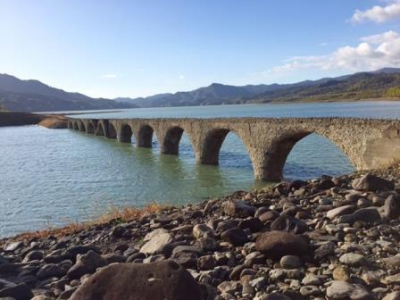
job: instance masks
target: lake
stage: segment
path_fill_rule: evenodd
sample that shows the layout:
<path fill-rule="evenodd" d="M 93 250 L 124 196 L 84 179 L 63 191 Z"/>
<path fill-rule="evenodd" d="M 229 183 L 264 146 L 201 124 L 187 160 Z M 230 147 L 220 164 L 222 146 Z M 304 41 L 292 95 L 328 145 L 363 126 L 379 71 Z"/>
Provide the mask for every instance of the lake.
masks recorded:
<path fill-rule="evenodd" d="M 252 166 L 244 145 L 235 134 L 230 133 L 223 144 L 220 155 L 220 166 L 205 166 L 196 164 L 194 154 L 186 135 L 182 138 L 179 156 L 160 155 L 157 141 L 154 136 L 152 149 L 136 148 L 135 143 L 127 144 L 67 129 L 51 130 L 36 126 L 0 128 L 0 163 L 1 167 L 0 180 L 0 202 L 3 212 L 0 216 L 0 236 L 4 237 L 27 231 L 39 230 L 51 226 L 60 226 L 73 221 L 89 220 L 100 215 L 112 207 L 143 206 L 151 202 L 178 205 L 202 201 L 231 193 L 237 190 L 249 190 L 262 187 L 269 183 L 254 181 Z M 201 118 L 224 117 L 328 117 L 332 116 L 374 118 L 400 118 L 400 102 L 375 102 L 300 104 L 247 105 L 158 108 L 135 109 L 104 113 L 92 112 L 75 116 L 81 118 L 151 118 L 196 117 Z M 354 170 L 348 159 L 333 143 L 318 135 L 310 135 L 297 143 L 289 156 L 283 173 L 287 179 L 310 179 L 324 174 L 331 175 L 339 175 L 349 173 Z"/>

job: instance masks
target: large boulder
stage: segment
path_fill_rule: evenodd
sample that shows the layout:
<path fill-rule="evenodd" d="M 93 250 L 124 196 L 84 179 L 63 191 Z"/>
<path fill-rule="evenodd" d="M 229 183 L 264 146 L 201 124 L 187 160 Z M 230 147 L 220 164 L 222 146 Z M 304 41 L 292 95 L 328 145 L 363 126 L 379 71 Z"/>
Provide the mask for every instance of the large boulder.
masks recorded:
<path fill-rule="evenodd" d="M 248 229 L 252 232 L 257 232 L 261 231 L 264 227 L 264 225 L 259 218 L 247 218 L 249 219 L 242 220 L 238 225 L 239 228 L 244 229 L 242 230 Z"/>
<path fill-rule="evenodd" d="M 214 237 L 214 233 L 213 229 L 204 224 L 198 224 L 193 227 L 193 236 L 197 239 L 205 237 Z"/>
<path fill-rule="evenodd" d="M 355 179 L 352 183 L 353 188 L 357 190 L 364 191 L 381 191 L 394 190 L 394 183 L 385 179 L 376 176 L 371 174 L 367 174 L 362 177 Z"/>
<path fill-rule="evenodd" d="M 159 232 L 158 234 L 152 235 L 150 240 L 145 243 L 141 248 L 140 251 L 141 253 L 150 254 L 155 254 L 162 250 L 165 246 L 173 242 L 175 240 L 174 239 L 173 235 L 167 232 Z"/>
<path fill-rule="evenodd" d="M 250 217 L 254 216 L 256 209 L 252 206 L 243 201 L 239 200 L 231 200 L 229 201 L 225 201 L 222 205 L 224 209 L 224 213 L 229 216 L 235 217 L 239 217 L 243 218 Z"/>
<path fill-rule="evenodd" d="M 287 190 L 290 191 L 294 191 L 299 189 L 304 186 L 308 185 L 308 182 L 301 180 L 295 180 L 288 183 L 287 184 Z"/>
<path fill-rule="evenodd" d="M 335 300 L 333 299 L 338 299 L 363 300 L 370 300 L 374 299 L 370 293 L 361 285 L 355 285 L 348 283 L 344 281 L 333 281 L 333 283 L 327 288 L 326 292 L 326 296 L 330 299 Z"/>
<path fill-rule="evenodd" d="M 22 242 L 9 242 L 11 243 L 7 243 L 4 247 L 4 251 L 9 252 L 11 252 L 23 247 L 24 245 L 24 243 Z"/>
<path fill-rule="evenodd" d="M 66 274 L 66 270 L 60 266 L 56 264 L 46 264 L 40 268 L 36 275 L 39 280 L 43 280 L 50 277 L 61 277 L 65 275 Z"/>
<path fill-rule="evenodd" d="M 256 249 L 270 257 L 278 259 L 286 255 L 297 255 L 302 256 L 310 253 L 309 243 L 304 237 L 290 233 L 282 231 L 272 231 L 270 232 L 266 232 L 258 236 L 256 243 Z"/>
<path fill-rule="evenodd" d="M 248 242 L 248 238 L 244 231 L 241 229 L 237 227 L 236 228 L 232 228 L 225 231 L 221 234 L 221 236 L 222 240 L 223 240 L 230 243 L 235 246 L 240 246 Z"/>
<path fill-rule="evenodd" d="M 348 223 L 352 224 L 357 221 L 362 221 L 368 223 L 373 223 L 378 221 L 382 218 L 381 217 L 379 213 L 378 208 L 374 207 L 370 207 L 366 208 L 363 208 L 358 210 L 351 214 L 345 215 L 340 216 L 338 219 L 338 223 Z"/>
<path fill-rule="evenodd" d="M 82 276 L 86 274 L 90 274 L 95 272 L 97 268 L 99 268 L 105 266 L 107 262 L 105 259 L 95 252 L 91 250 L 87 253 L 82 255 L 78 255 L 76 264 L 71 267 L 68 271 L 68 277 L 72 279 L 78 279 Z"/>
<path fill-rule="evenodd" d="M 68 255 L 69 255 L 74 258 L 79 254 L 85 254 L 89 252 L 89 251 L 93 251 L 99 253 L 100 253 L 99 249 L 95 246 L 91 244 L 87 244 L 89 245 L 77 245 L 69 247 L 67 250 Z"/>
<path fill-rule="evenodd" d="M 271 223 L 271 230 L 276 231 L 285 231 L 302 234 L 303 233 L 307 231 L 308 231 L 308 227 L 306 223 L 294 217 L 287 215 L 281 215 L 275 220 Z"/>
<path fill-rule="evenodd" d="M 385 201 L 383 208 L 383 213 L 384 217 L 391 219 L 395 219 L 399 218 L 400 214 L 400 201 L 399 197 L 395 197 L 394 195 L 389 195 L 389 196 Z"/>
<path fill-rule="evenodd" d="M 162 261 L 160 262 L 145 264 L 113 264 L 101 270 L 92 276 L 80 286 L 76 292 L 72 295 L 71 300 L 90 300 L 107 299 L 130 300 L 184 300 L 189 299 L 196 300 L 200 300 L 204 299 L 201 288 L 189 273 L 183 267 L 172 261 Z"/>
<path fill-rule="evenodd" d="M 0 280 L 0 297 L 1 299 L 8 298 L 18 300 L 27 300 L 32 299 L 33 295 L 34 296 L 30 289 L 27 285 L 23 283 L 17 284 L 1 279 Z"/>
<path fill-rule="evenodd" d="M 356 206 L 352 205 L 342 205 L 344 206 L 337 207 L 332 209 L 328 211 L 326 215 L 329 219 L 333 220 L 333 219 L 342 215 L 345 215 L 353 213 L 356 209 Z"/>
<path fill-rule="evenodd" d="M 23 261 L 24 263 L 36 260 L 42 260 L 44 256 L 44 255 L 43 251 L 37 250 L 33 250 L 35 251 L 31 251 L 24 257 Z"/>

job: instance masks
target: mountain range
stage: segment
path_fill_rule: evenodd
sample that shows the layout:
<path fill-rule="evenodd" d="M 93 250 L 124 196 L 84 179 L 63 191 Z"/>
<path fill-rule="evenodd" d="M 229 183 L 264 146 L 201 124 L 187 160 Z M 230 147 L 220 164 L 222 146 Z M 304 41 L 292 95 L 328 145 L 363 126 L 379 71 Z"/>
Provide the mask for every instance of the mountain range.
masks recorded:
<path fill-rule="evenodd" d="M 161 107 L 234 104 L 257 103 L 299 102 L 304 101 L 310 102 L 333 101 L 354 101 L 362 99 L 400 99 L 400 68 L 385 68 L 372 72 L 364 72 L 332 78 L 325 78 L 313 81 L 309 80 L 291 84 L 282 84 L 234 86 L 217 83 L 188 92 L 166 93 L 143 98 L 118 98 L 114 99 L 92 98 L 79 93 L 72 93 L 51 87 L 36 80 L 21 80 L 13 76 L 5 74 L 0 74 L 0 109 L 5 109 L 11 111 L 59 111 L 115 109 L 142 107 Z"/>
<path fill-rule="evenodd" d="M 291 84 L 284 84 L 233 86 L 214 83 L 207 87 L 203 87 L 189 92 L 178 92 L 174 94 L 161 94 L 144 98 L 115 98 L 116 102 L 131 103 L 143 107 L 156 107 L 177 106 L 200 105 L 238 104 L 251 103 L 263 103 L 312 101 L 328 101 L 351 100 L 387 98 L 400 98 L 400 92 L 396 90 L 400 87 L 400 68 L 385 68 L 372 72 L 365 72 L 342 76 L 334 78 L 325 78 L 313 81 L 309 80 Z"/>
<path fill-rule="evenodd" d="M 37 80 L 21 80 L 13 76 L 5 74 L 0 74 L 0 108 L 12 111 L 26 111 L 30 112 L 34 111 L 39 112 L 52 111 L 87 110 L 114 109 L 137 107 L 133 104 L 127 103 L 122 103 L 108 99 L 97 99 L 89 97 L 79 93 L 70 93 L 63 90 L 51 87 Z"/>

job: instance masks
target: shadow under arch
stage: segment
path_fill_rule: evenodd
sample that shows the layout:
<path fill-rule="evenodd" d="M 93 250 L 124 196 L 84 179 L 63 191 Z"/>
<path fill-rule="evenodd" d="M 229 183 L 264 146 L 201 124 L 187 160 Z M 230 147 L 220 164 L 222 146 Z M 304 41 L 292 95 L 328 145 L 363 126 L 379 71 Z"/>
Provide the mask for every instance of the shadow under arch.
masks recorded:
<path fill-rule="evenodd" d="M 74 121 L 73 124 L 73 129 L 78 131 L 79 129 L 78 121 Z"/>
<path fill-rule="evenodd" d="M 117 137 L 117 132 L 115 126 L 111 123 L 109 123 L 108 126 L 108 136 L 106 136 L 110 139 L 116 139 Z"/>
<path fill-rule="evenodd" d="M 132 143 L 133 141 L 133 131 L 130 125 L 127 124 L 123 124 L 120 130 L 119 137 L 119 141 L 122 143 Z"/>
<path fill-rule="evenodd" d="M 183 132 L 184 134 L 184 129 L 178 126 L 175 126 L 168 129 L 165 137 L 163 143 L 162 141 L 161 149 L 161 153 L 163 154 L 167 154 L 178 155 L 179 153 L 179 145 L 182 138 Z"/>
<path fill-rule="evenodd" d="M 79 121 L 79 131 L 84 132 L 86 132 L 86 127 L 84 122 L 83 121 Z"/>
<path fill-rule="evenodd" d="M 152 148 L 153 137 L 154 129 L 149 125 L 144 125 L 139 128 L 138 136 L 138 140 L 137 143 L 138 147 L 148 148 Z"/>
<path fill-rule="evenodd" d="M 283 135 L 274 141 L 269 149 L 265 153 L 265 162 L 263 166 L 265 173 L 264 179 L 271 181 L 280 181 L 284 179 L 284 170 L 289 157 L 293 156 L 296 152 L 300 153 L 303 157 L 294 157 L 294 160 L 289 160 L 293 167 L 297 166 L 298 170 L 291 170 L 289 177 L 307 179 L 324 175 L 339 175 L 341 169 L 345 173 L 354 171 L 354 167 L 349 157 L 341 148 L 341 147 L 329 138 L 316 132 L 306 132 L 302 131 Z M 335 156 L 342 160 L 343 168 L 338 168 L 336 172 L 332 172 L 325 163 L 332 160 Z M 312 168 L 313 166 L 314 171 L 307 170 L 307 166 Z M 320 159 L 316 159 L 316 154 L 320 155 Z M 315 140 L 319 140 L 316 146 Z M 329 165 L 333 165 L 331 161 Z M 300 147 L 299 151 L 296 150 Z M 304 146 L 308 149 L 307 151 Z"/>
<path fill-rule="evenodd" d="M 92 122 L 90 120 L 88 123 L 87 121 L 86 132 L 86 133 L 90 134 L 94 134 L 94 127 Z"/>
<path fill-rule="evenodd" d="M 104 127 L 102 122 L 98 122 L 97 127 L 95 134 L 97 136 L 106 136 L 105 128 Z"/>

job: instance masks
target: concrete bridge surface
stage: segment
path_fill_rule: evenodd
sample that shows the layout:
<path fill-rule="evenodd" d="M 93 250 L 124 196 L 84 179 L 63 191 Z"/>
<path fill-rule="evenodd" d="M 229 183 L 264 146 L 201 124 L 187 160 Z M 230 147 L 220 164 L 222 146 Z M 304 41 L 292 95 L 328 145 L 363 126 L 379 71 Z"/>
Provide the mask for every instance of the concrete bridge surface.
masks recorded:
<path fill-rule="evenodd" d="M 337 145 L 349 158 L 357 170 L 364 170 L 384 168 L 394 164 L 400 162 L 400 120 L 389 120 L 346 118 L 228 118 L 206 119 L 88 119 L 68 118 L 68 128 L 113 139 L 118 139 L 119 142 L 130 143 L 133 135 L 138 147 L 151 147 L 154 133 L 157 138 L 162 154 L 168 154 L 177 155 L 179 151 L 179 143 L 184 131 L 191 141 L 197 162 L 203 164 L 218 165 L 219 152 L 225 138 L 230 131 L 238 135 L 246 147 L 253 165 L 255 178 L 270 181 L 281 181 L 285 162 L 292 148 L 298 141 L 312 133 L 318 134 L 328 139 Z"/>

